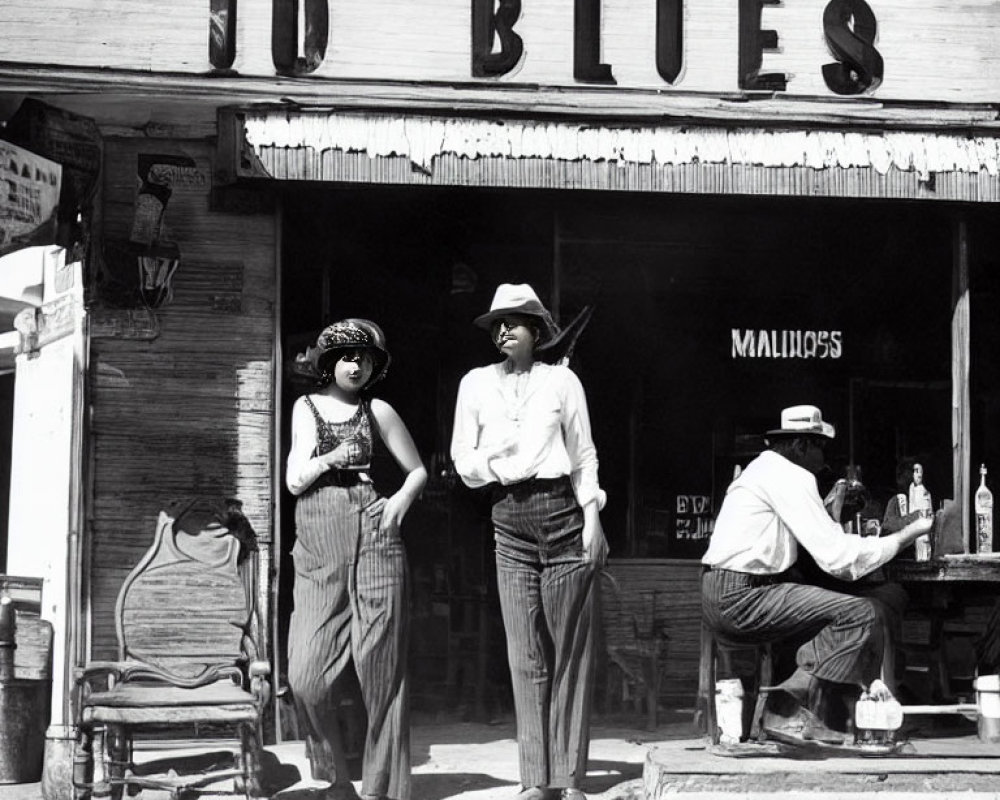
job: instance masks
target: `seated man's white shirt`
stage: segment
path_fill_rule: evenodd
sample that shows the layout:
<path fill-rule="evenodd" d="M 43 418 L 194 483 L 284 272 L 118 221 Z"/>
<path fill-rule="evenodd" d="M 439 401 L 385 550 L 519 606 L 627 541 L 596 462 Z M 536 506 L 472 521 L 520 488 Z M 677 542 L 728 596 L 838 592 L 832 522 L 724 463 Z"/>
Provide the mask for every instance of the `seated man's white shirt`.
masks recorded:
<path fill-rule="evenodd" d="M 892 543 L 884 539 L 847 534 L 830 516 L 824 506 L 813 474 L 773 451 L 767 450 L 757 457 L 727 489 L 703 563 L 715 567 L 759 575 L 771 575 L 783 572 L 796 563 L 799 545 L 807 550 L 821 569 L 835 577 L 848 580 L 855 580 L 871 572 L 891 559 L 895 553 Z"/>

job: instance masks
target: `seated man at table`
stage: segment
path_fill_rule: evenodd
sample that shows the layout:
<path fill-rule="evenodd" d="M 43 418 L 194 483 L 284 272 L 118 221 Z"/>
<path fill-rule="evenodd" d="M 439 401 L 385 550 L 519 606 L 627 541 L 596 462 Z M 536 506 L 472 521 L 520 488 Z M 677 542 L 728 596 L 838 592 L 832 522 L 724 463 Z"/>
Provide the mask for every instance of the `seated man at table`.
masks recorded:
<path fill-rule="evenodd" d="M 796 651 L 796 670 L 769 695 L 763 728 L 772 737 L 793 742 L 808 740 L 843 743 L 847 726 L 830 711 L 850 703 L 879 676 L 884 633 L 872 600 L 800 582 L 794 569 L 801 548 L 807 551 L 820 569 L 838 579 L 855 581 L 882 566 L 921 535 L 931 530 L 931 519 L 915 520 L 897 532 L 880 538 L 848 535 L 830 514 L 818 492 L 815 475 L 824 467 L 824 447 L 836 435 L 817 407 L 806 405 L 783 409 L 780 428 L 766 432 L 768 449 L 755 458 L 727 489 L 703 563 L 709 567 L 702 581 L 703 617 L 707 625 L 732 642 L 778 642 L 791 639 L 806 640 Z"/>

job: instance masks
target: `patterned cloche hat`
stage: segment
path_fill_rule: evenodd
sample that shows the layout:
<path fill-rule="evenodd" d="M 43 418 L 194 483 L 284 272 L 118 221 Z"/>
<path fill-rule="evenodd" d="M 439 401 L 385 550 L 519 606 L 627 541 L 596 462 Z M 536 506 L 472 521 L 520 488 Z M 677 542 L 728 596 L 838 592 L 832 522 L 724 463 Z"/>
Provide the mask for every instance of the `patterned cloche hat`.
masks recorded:
<path fill-rule="evenodd" d="M 318 336 L 315 348 L 310 348 L 315 373 L 322 378 L 332 367 L 341 350 L 363 348 L 370 351 L 373 361 L 373 370 L 370 378 L 363 388 L 367 388 L 383 378 L 387 372 L 391 358 L 386 346 L 385 334 L 377 324 L 369 320 L 357 318 L 350 318 L 333 323 L 325 328 Z"/>

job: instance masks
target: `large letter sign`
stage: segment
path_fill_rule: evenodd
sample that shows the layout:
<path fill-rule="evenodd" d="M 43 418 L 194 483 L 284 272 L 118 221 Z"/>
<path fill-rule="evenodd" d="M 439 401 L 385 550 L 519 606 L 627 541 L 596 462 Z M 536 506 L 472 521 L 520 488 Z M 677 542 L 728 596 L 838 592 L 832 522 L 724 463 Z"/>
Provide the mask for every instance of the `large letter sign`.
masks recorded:
<path fill-rule="evenodd" d="M 277 73 L 288 75 L 304 75 L 314 72 L 322 63 L 325 57 L 329 34 L 329 17 L 328 0 L 305 0 L 305 24 L 303 56 L 298 56 L 298 18 L 299 0 L 273 0 L 272 13 L 272 59 Z"/>
<path fill-rule="evenodd" d="M 576 80 L 591 83 L 615 83 L 610 66 L 600 62 L 601 0 L 575 0 L 574 13 L 574 62 L 573 75 Z"/>
<path fill-rule="evenodd" d="M 501 0 L 494 15 L 494 0 L 472 0 L 472 77 L 496 77 L 510 72 L 517 64 L 523 52 L 523 40 L 513 29 L 520 15 L 521 7 L 520 0 Z M 494 35 L 500 40 L 500 53 L 491 53 Z"/>
<path fill-rule="evenodd" d="M 831 0 L 824 12 L 823 19 L 824 33 L 828 47 L 837 62 L 823 65 L 822 73 L 827 86 L 834 92 L 841 95 L 856 95 L 877 88 L 883 78 L 884 66 L 882 57 L 873 45 L 877 30 L 876 18 L 870 6 L 863 0 Z M 853 18 L 853 31 L 850 25 Z"/>
<path fill-rule="evenodd" d="M 683 0 L 657 0 L 656 9 L 656 65 L 658 73 L 667 83 L 673 84 L 680 73 L 683 61 Z"/>

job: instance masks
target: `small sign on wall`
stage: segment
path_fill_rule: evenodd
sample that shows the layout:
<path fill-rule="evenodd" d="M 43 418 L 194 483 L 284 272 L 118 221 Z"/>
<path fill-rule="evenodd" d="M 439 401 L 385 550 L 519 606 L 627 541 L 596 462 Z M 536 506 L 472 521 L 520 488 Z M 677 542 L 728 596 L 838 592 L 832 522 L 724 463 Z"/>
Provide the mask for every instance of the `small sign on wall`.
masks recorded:
<path fill-rule="evenodd" d="M 843 338 L 841 330 L 788 330 L 731 328 L 731 359 L 755 358 L 782 359 L 832 360 L 840 359 L 843 354 Z"/>
<path fill-rule="evenodd" d="M 680 541 L 707 541 L 710 536 L 714 526 L 711 499 L 708 495 L 692 494 L 676 495 L 675 530 L 675 540 Z"/>
<path fill-rule="evenodd" d="M 674 499 L 673 518 L 669 547 L 669 556 L 681 558 L 699 558 L 705 551 L 714 526 L 714 511 L 710 495 L 697 493 L 677 494 Z"/>
<path fill-rule="evenodd" d="M 0 193 L 0 256 L 25 247 L 54 243 L 56 236 L 57 212 L 60 194 L 62 171 L 61 165 L 7 142 L 0 140 L 0 173 L 3 189 Z"/>

